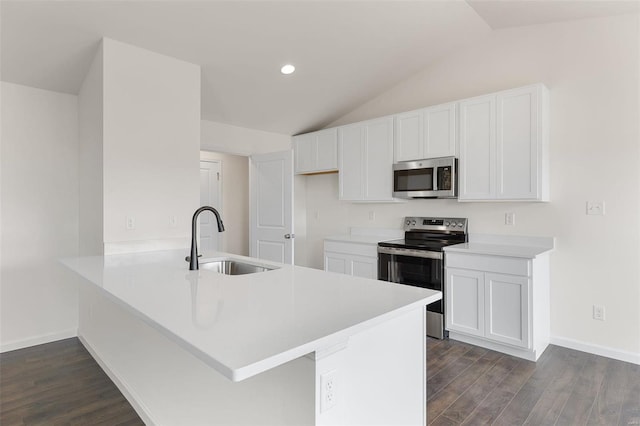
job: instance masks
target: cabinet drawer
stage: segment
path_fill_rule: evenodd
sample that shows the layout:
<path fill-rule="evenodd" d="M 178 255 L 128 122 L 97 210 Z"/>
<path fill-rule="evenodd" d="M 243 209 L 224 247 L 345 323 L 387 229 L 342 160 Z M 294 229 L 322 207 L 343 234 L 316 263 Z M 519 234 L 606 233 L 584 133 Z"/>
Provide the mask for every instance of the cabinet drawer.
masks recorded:
<path fill-rule="evenodd" d="M 347 254 L 365 256 L 370 257 L 377 258 L 377 244 L 364 244 L 344 242 L 330 241 L 324 241 L 324 251 L 343 253 Z"/>
<path fill-rule="evenodd" d="M 528 259 L 509 257 L 454 253 L 446 253 L 445 258 L 445 265 L 449 268 L 458 268 L 490 272 L 494 272 L 513 275 L 527 276 L 531 276 L 531 261 Z"/>

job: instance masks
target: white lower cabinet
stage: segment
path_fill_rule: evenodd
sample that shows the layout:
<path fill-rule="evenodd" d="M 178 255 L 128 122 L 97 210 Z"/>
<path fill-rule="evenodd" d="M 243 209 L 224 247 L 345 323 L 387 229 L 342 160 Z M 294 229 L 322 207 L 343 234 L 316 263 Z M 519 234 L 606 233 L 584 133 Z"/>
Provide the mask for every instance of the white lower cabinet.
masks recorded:
<path fill-rule="evenodd" d="M 324 246 L 324 271 L 333 272 L 373 279 L 377 279 L 377 245 L 361 244 L 343 242 L 325 241 Z"/>
<path fill-rule="evenodd" d="M 484 336 L 484 273 L 477 271 L 458 269 L 447 269 L 446 288 L 446 328 L 450 330 L 455 330 L 477 336 Z"/>
<path fill-rule="evenodd" d="M 531 259 L 500 256 L 449 253 L 445 255 L 446 268 L 445 297 L 445 316 L 446 328 L 450 334 L 450 338 L 467 342 L 531 360 L 536 361 L 549 343 L 549 298 L 548 259 L 546 255 Z"/>

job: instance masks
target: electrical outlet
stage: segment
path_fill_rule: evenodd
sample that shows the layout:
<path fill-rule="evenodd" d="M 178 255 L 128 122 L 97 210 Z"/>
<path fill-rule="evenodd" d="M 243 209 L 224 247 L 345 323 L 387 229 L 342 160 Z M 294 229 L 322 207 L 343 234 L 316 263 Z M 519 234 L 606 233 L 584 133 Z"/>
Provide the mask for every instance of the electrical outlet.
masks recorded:
<path fill-rule="evenodd" d="M 375 219 L 375 211 L 369 211 L 368 215 L 369 221 L 374 221 Z"/>
<path fill-rule="evenodd" d="M 605 320 L 605 307 L 600 305 L 593 305 L 593 319 L 603 321 Z"/>
<path fill-rule="evenodd" d="M 505 212 L 505 225 L 512 226 L 516 225 L 515 224 L 515 213 L 511 212 L 507 212 L 506 214 Z"/>
<path fill-rule="evenodd" d="M 126 219 L 126 229 L 129 230 L 134 230 L 135 228 L 135 217 L 131 216 L 127 216 Z"/>
<path fill-rule="evenodd" d="M 320 394 L 321 402 L 320 411 L 324 412 L 336 406 L 338 398 L 338 390 L 337 371 L 333 370 L 326 373 L 320 375 L 320 380 L 321 390 Z"/>

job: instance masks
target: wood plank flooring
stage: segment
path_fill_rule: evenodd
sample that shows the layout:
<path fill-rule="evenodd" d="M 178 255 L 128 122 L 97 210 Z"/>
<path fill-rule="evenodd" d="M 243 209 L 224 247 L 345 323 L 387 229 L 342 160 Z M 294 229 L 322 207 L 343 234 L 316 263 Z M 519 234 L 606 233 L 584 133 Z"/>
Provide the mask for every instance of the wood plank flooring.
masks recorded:
<path fill-rule="evenodd" d="M 77 338 L 73 338 L 0 354 L 0 426 L 24 425 L 145 425 L 120 392 L 89 354 Z"/>
<path fill-rule="evenodd" d="M 640 425 L 640 366 L 551 345 L 536 363 L 455 341 L 444 341 L 428 338 L 427 347 L 427 404 L 428 420 L 430 425 L 610 425 Z"/>
<path fill-rule="evenodd" d="M 537 364 L 456 341 L 442 341 L 428 338 L 427 347 L 428 376 L 427 381 L 427 409 L 429 425 L 625 425 L 640 425 L 640 366 L 550 345 Z M 0 354 L 0 425 L 143 425 L 142 421 L 115 386 L 95 362 L 76 338 Z"/>

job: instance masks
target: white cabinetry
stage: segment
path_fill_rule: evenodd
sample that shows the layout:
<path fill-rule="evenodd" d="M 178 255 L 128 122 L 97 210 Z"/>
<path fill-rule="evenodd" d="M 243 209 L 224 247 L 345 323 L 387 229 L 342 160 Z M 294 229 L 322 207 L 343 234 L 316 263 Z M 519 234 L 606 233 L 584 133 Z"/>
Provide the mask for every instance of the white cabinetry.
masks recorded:
<path fill-rule="evenodd" d="M 384 118 L 343 126 L 338 129 L 339 175 L 339 196 L 340 200 L 357 201 L 394 201 L 392 196 L 393 190 L 392 174 L 393 156 L 393 117 L 384 117 Z"/>
<path fill-rule="evenodd" d="M 375 243 L 367 244 L 331 241 L 324 240 L 324 271 L 333 272 L 362 277 L 367 278 L 377 279 L 377 246 Z"/>
<path fill-rule="evenodd" d="M 333 171 L 337 170 L 338 166 L 337 157 L 337 128 L 323 130 L 293 137 L 293 143 L 295 159 L 295 173 L 300 174 Z"/>
<path fill-rule="evenodd" d="M 456 106 L 454 102 L 395 115 L 395 161 L 404 161 L 451 156 L 456 156 L 457 152 L 456 127 Z"/>
<path fill-rule="evenodd" d="M 463 341 L 531 360 L 537 360 L 549 343 L 549 301 L 548 256 L 543 255 L 533 258 L 454 253 L 447 252 L 445 257 L 446 267 L 445 297 L 446 327 L 452 339 Z"/>
<path fill-rule="evenodd" d="M 459 133 L 460 137 L 459 180 L 460 188 L 459 201 L 515 200 L 513 201 L 548 201 L 548 125 L 548 91 L 544 85 L 538 84 L 510 90 L 466 100 L 459 102 Z"/>

